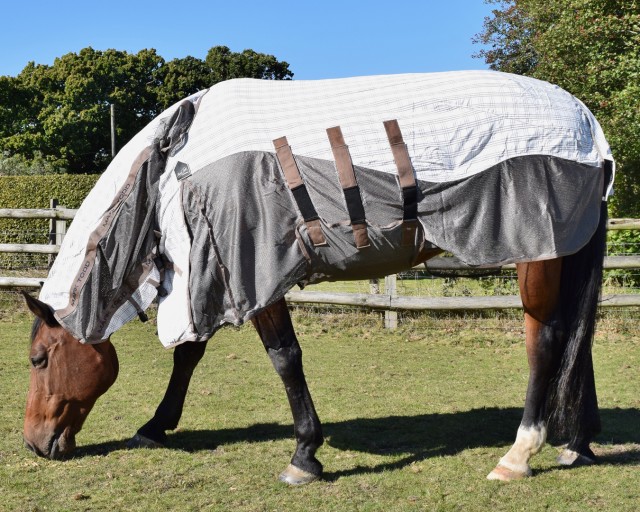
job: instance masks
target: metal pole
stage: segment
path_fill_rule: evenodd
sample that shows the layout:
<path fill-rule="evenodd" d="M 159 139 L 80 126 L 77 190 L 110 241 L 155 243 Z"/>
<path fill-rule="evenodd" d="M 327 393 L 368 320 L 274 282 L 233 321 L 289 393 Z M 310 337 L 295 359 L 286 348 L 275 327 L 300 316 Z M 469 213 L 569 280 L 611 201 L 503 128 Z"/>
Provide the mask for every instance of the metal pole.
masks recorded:
<path fill-rule="evenodd" d="M 111 129 L 111 150 L 112 158 L 115 157 L 116 153 L 115 130 L 115 105 L 112 103 L 110 106 Z"/>
<path fill-rule="evenodd" d="M 56 229 L 58 226 L 55 219 L 49 219 L 49 244 L 55 245 L 57 240 L 57 236 Z M 54 198 L 50 198 L 50 208 L 55 209 L 58 205 L 58 199 Z M 48 259 L 48 268 L 51 268 L 55 257 L 53 254 L 49 254 Z"/>

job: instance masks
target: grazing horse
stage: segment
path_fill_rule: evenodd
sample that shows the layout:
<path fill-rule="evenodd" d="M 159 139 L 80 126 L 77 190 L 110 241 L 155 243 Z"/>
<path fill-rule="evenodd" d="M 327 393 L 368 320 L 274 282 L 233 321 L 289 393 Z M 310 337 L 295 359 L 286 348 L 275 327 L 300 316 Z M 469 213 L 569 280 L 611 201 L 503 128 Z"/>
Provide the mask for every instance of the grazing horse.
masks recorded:
<path fill-rule="evenodd" d="M 353 102 L 353 119 L 362 107 L 356 100 L 367 100 L 367 120 L 327 129 L 326 154 L 318 141 L 319 154 L 292 156 L 293 145 L 313 147 L 314 122 L 291 124 L 285 110 L 275 117 L 284 123 L 243 130 L 229 125 L 209 153 L 197 145 L 213 135 L 200 136 L 209 107 L 217 112 L 218 124 L 234 118 L 219 105 L 231 104 L 239 120 L 238 100 L 246 101 L 255 82 L 233 82 L 175 108 L 151 132 L 134 140 L 153 143 L 141 151 L 125 150 L 128 168 L 122 173 L 107 170 L 71 225 L 69 240 L 79 233 L 83 243 L 62 251 L 39 299 L 24 294 L 28 307 L 36 316 L 31 338 L 31 376 L 24 430 L 25 445 L 39 455 L 56 459 L 70 455 L 75 446 L 75 437 L 96 401 L 116 380 L 119 362 L 108 335 L 145 308 L 157 293 L 160 297 L 159 330 L 169 330 L 166 345 L 174 347 L 174 366 L 166 392 L 154 415 L 134 436 L 129 446 L 163 446 L 167 431 L 177 428 L 190 380 L 212 334 L 224 324 L 251 320 L 285 388 L 293 416 L 296 450 L 280 479 L 290 484 L 305 484 L 322 476 L 322 465 L 314 455 L 323 442 L 322 428 L 303 374 L 302 354 L 283 294 L 294 284 L 333 279 L 362 279 L 410 268 L 446 249 L 475 264 L 515 261 L 525 320 L 525 341 L 530 373 L 522 420 L 514 443 L 487 478 L 508 481 L 532 475 L 528 460 L 544 446 L 548 430 L 568 443 L 558 460 L 563 466 L 596 462 L 589 444 L 600 428 L 591 351 L 602 278 L 607 216 L 606 198 L 613 172 L 613 161 L 605 153 L 599 127 L 581 103 L 548 84 L 503 74 L 477 73 L 457 76 L 382 78 L 319 85 L 260 85 L 301 94 L 324 95 L 319 124 L 335 121 L 331 115 Z M 446 92 L 464 79 L 480 85 L 481 93 L 472 98 L 463 84 L 457 89 L 459 96 L 433 105 L 434 88 L 422 111 L 416 98 L 394 107 L 415 117 L 384 121 L 389 146 L 382 150 L 369 138 L 362 145 L 382 158 L 372 169 L 359 164 L 358 128 L 388 117 L 388 111 L 373 115 L 373 108 L 386 108 L 390 103 L 370 94 L 374 84 L 383 83 L 381 95 L 395 94 L 391 86 L 417 85 L 406 94 L 413 94 L 428 81 Z M 434 115 L 464 141 L 444 159 L 458 170 L 463 164 L 470 174 L 447 181 L 439 175 L 429 182 L 420 166 L 420 123 Z M 554 117 L 547 130 L 523 126 L 521 107 L 528 99 L 536 104 L 528 111 L 533 117 L 546 107 Z M 162 311 L 179 310 L 175 296 L 188 297 L 186 325 L 162 321 Z M 275 152 L 266 150 L 261 139 L 284 127 L 291 128 L 291 147 L 284 136 L 274 140 Z M 106 187 L 117 192 L 88 222 Z M 227 142 L 260 133 L 242 152 Z M 500 112 L 509 87 L 515 87 L 515 100 Z M 395 177 L 373 169 L 396 165 L 400 188 Z M 384 131 L 370 127 L 362 132 L 385 140 Z M 178 197 L 178 214 L 172 216 L 168 197 Z M 203 162 L 203 155 L 222 150 L 215 162 Z M 335 166 L 327 164 L 324 154 L 334 155 Z M 330 204 L 333 197 L 343 197 L 338 207 Z M 536 145 L 546 133 L 553 141 Z M 278 89 L 278 101 L 291 96 Z M 258 98 L 262 103 L 270 96 L 263 90 Z M 115 174 L 117 187 L 106 182 Z M 474 111 L 470 132 L 467 115 Z M 579 132 L 579 142 L 566 137 Z M 469 138 L 482 131 L 476 144 Z M 184 264 L 178 254 L 186 247 Z M 339 175 L 331 182 L 330 168 Z M 539 122 L 550 124 L 542 112 Z M 445 124 L 442 114 L 454 116 Z M 335 85 L 340 94 L 327 93 Z"/>
<path fill-rule="evenodd" d="M 511 480 L 531 476 L 529 459 L 541 450 L 546 440 L 548 422 L 552 421 L 558 435 L 570 441 L 558 459 L 562 465 L 593 464 L 596 458 L 589 446 L 593 436 L 600 431 L 591 350 L 602 273 L 606 212 L 603 206 L 601 225 L 589 244 L 578 253 L 564 258 L 517 265 L 518 280 L 525 313 L 526 350 L 529 364 L 529 378 L 523 416 L 514 444 L 489 475 L 490 479 Z M 57 459 L 69 454 L 75 447 L 74 438 L 97 399 L 114 383 L 118 373 L 118 360 L 114 346 L 108 341 L 94 345 L 82 344 L 61 327 L 46 304 L 25 293 L 28 308 L 36 315 L 29 358 L 32 366 L 24 432 L 25 445 L 41 456 Z M 258 314 L 253 323 L 276 370 L 282 379 L 291 408 L 297 445 L 291 462 L 280 478 L 291 484 L 307 483 L 321 477 L 322 465 L 314 455 L 323 442 L 322 428 L 303 374 L 302 354 L 285 301 L 282 299 Z M 180 344 L 174 351 L 174 365 L 167 390 L 152 419 L 140 428 L 130 444 L 151 447 L 164 445 L 167 431 L 177 427 L 192 374 L 205 351 L 206 342 Z"/>

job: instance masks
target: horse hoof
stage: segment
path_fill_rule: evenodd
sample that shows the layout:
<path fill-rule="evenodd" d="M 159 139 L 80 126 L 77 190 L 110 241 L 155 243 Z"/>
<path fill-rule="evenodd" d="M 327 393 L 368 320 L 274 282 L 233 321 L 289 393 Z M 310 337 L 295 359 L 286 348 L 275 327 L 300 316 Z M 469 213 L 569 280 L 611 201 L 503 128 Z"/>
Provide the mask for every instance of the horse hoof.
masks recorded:
<path fill-rule="evenodd" d="M 291 464 L 289 464 L 287 468 L 279 475 L 279 480 L 290 485 L 302 485 L 310 483 L 319 479 L 320 475 L 313 474 L 303 470 Z"/>
<path fill-rule="evenodd" d="M 562 451 L 560 455 L 556 459 L 559 464 L 563 466 L 571 466 L 573 467 L 591 465 L 596 464 L 596 460 L 585 455 L 579 453 L 573 450 L 567 448 Z"/>
<path fill-rule="evenodd" d="M 487 480 L 498 480 L 507 482 L 510 481 L 523 479 L 531 476 L 531 471 L 528 467 L 526 471 L 517 471 L 513 469 L 508 468 L 499 464 L 487 476 Z"/>
<path fill-rule="evenodd" d="M 138 448 L 162 448 L 165 446 L 158 442 L 144 436 L 138 433 L 136 433 L 126 444 L 127 448 L 131 449 Z"/>

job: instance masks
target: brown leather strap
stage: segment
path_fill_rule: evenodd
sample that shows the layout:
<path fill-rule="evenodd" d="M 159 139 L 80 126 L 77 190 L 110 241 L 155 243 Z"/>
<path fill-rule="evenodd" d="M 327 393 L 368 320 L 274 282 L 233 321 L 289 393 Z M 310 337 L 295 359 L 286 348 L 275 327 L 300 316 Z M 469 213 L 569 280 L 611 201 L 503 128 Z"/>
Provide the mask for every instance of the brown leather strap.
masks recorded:
<path fill-rule="evenodd" d="M 413 168 L 406 144 L 404 143 L 401 131 L 397 120 L 384 121 L 384 125 L 397 168 L 399 180 L 403 195 L 403 214 L 402 237 L 402 245 L 414 245 L 416 232 L 419 224 L 417 217 L 417 185 L 415 179 Z"/>
<path fill-rule="evenodd" d="M 340 182 L 343 189 L 351 188 L 357 185 L 350 154 L 342 133 L 340 127 L 336 126 L 326 130 L 329 139 L 336 164 L 336 168 L 338 172 Z"/>
<path fill-rule="evenodd" d="M 281 137 L 273 141 L 276 152 L 276 156 L 295 201 L 302 216 L 305 222 L 310 239 L 314 246 L 322 246 L 327 245 L 326 239 L 322 230 L 321 223 L 309 195 L 301 176 L 296 162 L 286 137 Z"/>
<path fill-rule="evenodd" d="M 287 182 L 290 189 L 293 189 L 299 186 L 304 185 L 296 163 L 286 137 L 281 137 L 273 141 L 277 157 L 284 174 Z"/>
<path fill-rule="evenodd" d="M 402 134 L 397 120 L 384 121 L 384 125 L 392 151 L 398 172 L 400 184 L 402 188 L 416 185 L 413 169 L 407 147 L 403 140 Z"/>
<path fill-rule="evenodd" d="M 342 186 L 354 236 L 354 240 L 357 248 L 362 249 L 370 246 L 363 203 L 359 188 L 356 179 L 350 154 L 342 133 L 340 127 L 327 128 L 327 133 L 334 157 L 341 187 Z"/>
<path fill-rule="evenodd" d="M 352 229 L 353 231 L 355 244 L 357 249 L 362 249 L 370 246 L 370 241 L 368 235 L 367 227 L 366 223 L 360 223 L 356 224 L 352 224 Z"/>

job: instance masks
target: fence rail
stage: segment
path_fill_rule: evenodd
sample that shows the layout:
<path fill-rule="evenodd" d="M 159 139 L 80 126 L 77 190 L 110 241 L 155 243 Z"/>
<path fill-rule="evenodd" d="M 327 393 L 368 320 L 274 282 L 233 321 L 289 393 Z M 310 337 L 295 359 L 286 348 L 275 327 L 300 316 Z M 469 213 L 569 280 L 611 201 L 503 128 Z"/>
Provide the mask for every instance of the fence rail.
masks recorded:
<path fill-rule="evenodd" d="M 387 287 L 393 288 L 385 294 L 373 293 L 368 294 L 309 291 L 291 291 L 285 296 L 291 303 L 354 306 L 383 310 L 391 312 L 401 310 L 417 311 L 428 310 L 473 310 L 521 308 L 522 304 L 519 296 L 513 295 L 451 297 L 430 297 L 396 296 L 394 281 L 387 281 Z M 77 210 L 59 207 L 45 209 L 0 209 L 0 218 L 43 219 L 52 219 L 58 221 L 68 221 L 73 219 Z M 52 236 L 56 243 L 46 244 L 0 244 L 0 253 L 28 253 L 56 255 L 60 249 L 60 237 Z M 415 269 L 436 272 L 472 271 L 477 269 L 468 266 L 453 257 L 435 257 Z M 617 307 L 640 306 L 640 294 L 615 294 L 603 296 L 600 307 Z M 0 277 L 0 288 L 40 288 L 46 278 L 32 277 Z M 604 262 L 604 269 L 640 269 L 640 255 L 629 256 L 606 256 Z M 607 226 L 609 230 L 640 230 L 640 219 L 610 219 Z M 516 269 L 514 264 L 500 267 L 481 268 L 481 271 L 495 271 Z"/>
<path fill-rule="evenodd" d="M 41 209 L 0 209 L 0 218 L 32 219 L 45 219 L 68 220 L 73 220 L 78 209 L 71 209 L 60 207 L 55 208 Z"/>
<path fill-rule="evenodd" d="M 465 297 L 424 297 L 402 296 L 393 297 L 383 294 L 330 293 L 306 291 L 289 291 L 284 298 L 293 303 L 308 304 L 323 304 L 347 306 L 356 306 L 382 310 L 404 310 L 408 311 L 443 310 L 489 310 L 523 308 L 520 297 L 516 295 Z M 623 307 L 640 306 L 640 295 L 626 294 L 604 295 L 600 303 L 600 307 Z"/>

